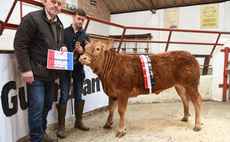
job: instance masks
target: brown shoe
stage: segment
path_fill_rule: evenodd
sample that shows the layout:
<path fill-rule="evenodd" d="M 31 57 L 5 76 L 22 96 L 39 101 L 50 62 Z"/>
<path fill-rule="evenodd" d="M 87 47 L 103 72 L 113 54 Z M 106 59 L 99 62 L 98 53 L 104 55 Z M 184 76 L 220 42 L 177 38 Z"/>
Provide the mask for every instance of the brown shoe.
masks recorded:
<path fill-rule="evenodd" d="M 55 137 L 49 136 L 48 134 L 44 133 L 43 138 L 43 142 L 58 142 L 58 139 Z"/>

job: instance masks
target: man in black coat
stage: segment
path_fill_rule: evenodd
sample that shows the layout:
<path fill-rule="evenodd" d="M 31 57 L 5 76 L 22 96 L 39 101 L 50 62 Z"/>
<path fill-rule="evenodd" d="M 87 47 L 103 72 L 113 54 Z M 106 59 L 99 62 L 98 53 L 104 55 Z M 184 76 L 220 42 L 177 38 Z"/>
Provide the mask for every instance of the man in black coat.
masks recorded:
<path fill-rule="evenodd" d="M 30 142 L 53 141 L 57 141 L 57 138 L 52 137 L 47 135 L 45 131 L 47 127 L 47 117 L 48 113 L 52 108 L 53 101 L 54 95 L 54 89 L 55 81 L 59 75 L 59 71 L 55 70 L 47 69 L 47 57 L 48 49 L 58 50 L 63 52 L 68 50 L 63 46 L 64 32 L 62 23 L 57 15 L 61 10 L 63 0 L 44 0 L 44 6 L 43 10 L 39 10 L 34 12 L 31 12 L 24 16 L 19 26 L 15 36 L 14 43 L 14 49 L 15 53 L 20 69 L 22 73 L 23 80 L 27 83 L 27 94 L 29 106 L 28 113 L 30 136 Z"/>
<path fill-rule="evenodd" d="M 90 39 L 88 33 L 87 35 L 82 27 L 82 26 L 86 17 L 86 12 L 82 9 L 76 9 L 72 17 L 73 17 L 73 23 L 68 27 L 64 30 L 64 43 L 67 47 L 69 52 L 73 52 L 75 49 L 75 53 L 74 51 L 76 57 L 74 61 L 74 69 L 72 72 L 68 71 L 63 71 L 60 76 L 60 80 L 61 96 L 59 100 L 59 104 L 57 105 L 58 113 L 58 129 L 57 136 L 60 138 L 66 138 L 65 125 L 66 105 L 69 98 L 70 86 L 71 80 L 73 77 L 73 87 L 74 93 L 75 103 L 74 107 L 76 120 L 75 121 L 75 128 L 79 128 L 80 130 L 87 131 L 89 130 L 89 127 L 87 127 L 83 124 L 82 119 L 83 110 L 84 106 L 84 100 L 82 99 L 83 89 L 83 84 L 85 77 L 85 73 L 83 65 L 79 62 L 79 58 L 82 53 L 83 55 L 85 45 L 84 40 L 85 39 L 90 42 Z"/>

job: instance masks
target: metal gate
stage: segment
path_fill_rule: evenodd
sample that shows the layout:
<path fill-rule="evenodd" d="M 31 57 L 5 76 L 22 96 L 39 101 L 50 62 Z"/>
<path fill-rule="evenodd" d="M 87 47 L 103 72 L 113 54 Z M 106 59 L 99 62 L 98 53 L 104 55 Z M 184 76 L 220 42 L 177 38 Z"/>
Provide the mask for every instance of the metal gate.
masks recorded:
<path fill-rule="evenodd" d="M 222 101 L 226 102 L 227 100 L 227 88 L 228 90 L 228 94 L 230 93 L 229 85 L 230 83 L 230 77 L 229 73 L 230 75 L 230 70 L 228 68 L 229 62 L 230 64 L 229 59 L 229 55 L 230 49 L 229 47 L 225 47 L 225 49 L 220 49 L 222 50 L 220 51 L 225 53 L 224 60 L 224 67 L 223 80 L 223 84 L 219 84 L 219 87 L 223 87 L 223 97 Z M 228 99 L 229 101 L 230 99 L 230 95 L 228 95 Z M 227 83 L 228 81 L 228 76 L 229 78 L 229 83 Z"/>

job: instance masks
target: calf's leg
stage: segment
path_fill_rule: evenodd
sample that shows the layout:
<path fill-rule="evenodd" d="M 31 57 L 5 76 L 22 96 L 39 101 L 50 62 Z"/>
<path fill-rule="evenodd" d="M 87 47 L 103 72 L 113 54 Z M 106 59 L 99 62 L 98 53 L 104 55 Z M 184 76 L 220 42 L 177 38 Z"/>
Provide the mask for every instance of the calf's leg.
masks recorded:
<path fill-rule="evenodd" d="M 186 94 L 186 91 L 184 87 L 180 85 L 176 85 L 175 88 L 178 94 L 181 98 L 183 103 L 184 109 L 184 116 L 181 120 L 181 121 L 186 122 L 188 121 L 189 111 L 189 105 L 188 98 Z"/>
<path fill-rule="evenodd" d="M 121 95 L 122 97 L 123 98 L 119 98 L 118 101 L 118 110 L 120 117 L 119 128 L 117 133 L 116 136 L 117 137 L 119 138 L 125 135 L 126 128 L 125 127 L 125 120 L 124 118 L 127 106 L 128 100 L 129 99 Z"/>
<path fill-rule="evenodd" d="M 113 122 L 113 118 L 115 109 L 117 104 L 117 100 L 113 100 L 112 98 L 109 98 L 109 115 L 106 123 L 103 128 L 107 129 L 111 128 L 111 126 Z"/>
<path fill-rule="evenodd" d="M 189 88 L 187 89 L 186 89 L 188 93 L 189 98 L 192 102 L 194 106 L 195 110 L 195 126 L 193 130 L 196 131 L 200 131 L 201 129 L 201 118 L 200 120 L 201 114 L 201 102 L 202 98 L 198 90 L 198 88 L 195 89 Z"/>

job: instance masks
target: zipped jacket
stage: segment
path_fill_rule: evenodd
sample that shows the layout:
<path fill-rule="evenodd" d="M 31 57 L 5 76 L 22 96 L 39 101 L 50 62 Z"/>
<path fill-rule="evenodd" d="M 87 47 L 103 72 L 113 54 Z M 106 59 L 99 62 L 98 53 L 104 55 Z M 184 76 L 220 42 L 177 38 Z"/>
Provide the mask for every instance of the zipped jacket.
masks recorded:
<path fill-rule="evenodd" d="M 64 32 L 63 25 L 59 18 L 57 17 L 56 25 L 57 31 L 57 39 L 55 42 L 54 35 L 50 22 L 51 21 L 48 21 L 46 14 L 45 9 L 37 11 L 28 13 L 27 15 L 23 17 L 21 22 L 17 30 L 14 41 L 14 50 L 21 72 L 26 72 L 32 70 L 35 78 L 40 80 L 49 81 L 55 80 L 58 78 L 59 72 L 58 70 L 48 69 L 47 68 L 47 57 L 48 49 L 58 50 L 62 47 L 64 38 Z"/>
<path fill-rule="evenodd" d="M 75 44 L 76 42 L 80 42 L 80 46 L 82 46 L 84 52 L 85 44 L 84 39 L 85 39 L 89 42 L 90 42 L 90 38 L 88 34 L 87 34 L 81 26 L 80 30 L 76 33 L 75 33 L 73 28 L 71 24 L 69 27 L 65 28 L 64 33 L 64 45 L 68 48 L 68 52 L 73 52 L 75 48 Z M 84 72 L 84 68 L 82 64 L 79 61 L 80 55 L 78 54 L 77 58 L 73 61 L 75 62 L 74 67 L 74 71 L 72 72 Z"/>

